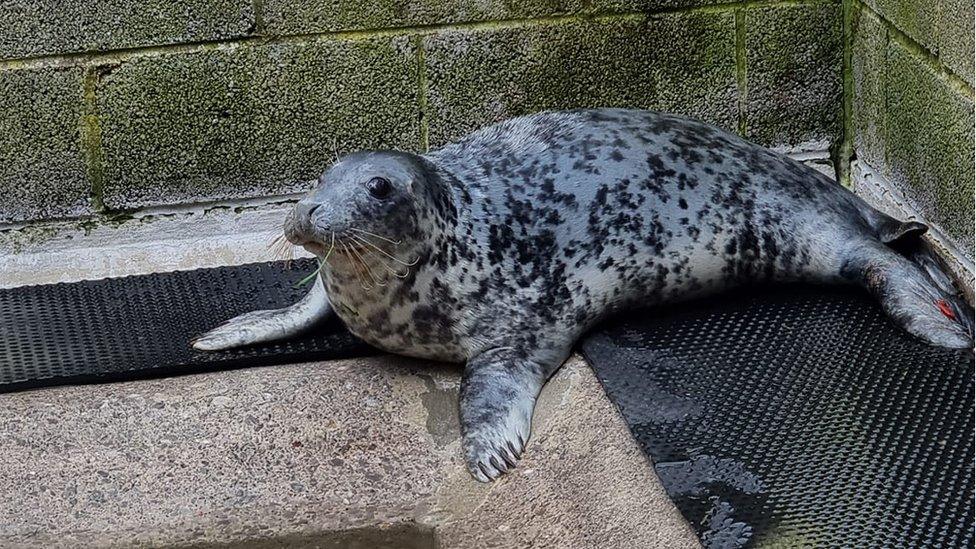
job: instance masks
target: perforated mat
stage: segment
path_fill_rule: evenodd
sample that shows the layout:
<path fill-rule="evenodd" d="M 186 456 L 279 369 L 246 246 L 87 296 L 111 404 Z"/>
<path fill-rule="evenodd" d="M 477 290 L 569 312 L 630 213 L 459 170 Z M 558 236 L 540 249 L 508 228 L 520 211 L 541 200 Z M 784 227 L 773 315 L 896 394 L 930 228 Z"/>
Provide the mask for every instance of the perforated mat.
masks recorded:
<path fill-rule="evenodd" d="M 316 268 L 312 260 L 297 260 L 287 267 L 285 262 L 257 264 L 0 290 L 0 392 L 57 384 L 115 380 L 190 373 L 230 368 L 348 357 L 376 352 L 352 336 L 335 319 L 311 335 L 287 341 L 213 353 L 197 352 L 189 346 L 191 338 L 239 314 L 254 310 L 287 306 L 298 300 L 309 288 L 295 285 Z"/>
<path fill-rule="evenodd" d="M 873 302 L 859 292 L 829 288 L 788 288 L 684 304 L 662 310 L 639 312 L 607 324 L 584 340 L 583 351 L 676 504 L 698 533 L 705 547 L 973 547 L 974 526 L 974 368 L 972 351 L 954 351 L 926 346 L 892 325 Z"/>

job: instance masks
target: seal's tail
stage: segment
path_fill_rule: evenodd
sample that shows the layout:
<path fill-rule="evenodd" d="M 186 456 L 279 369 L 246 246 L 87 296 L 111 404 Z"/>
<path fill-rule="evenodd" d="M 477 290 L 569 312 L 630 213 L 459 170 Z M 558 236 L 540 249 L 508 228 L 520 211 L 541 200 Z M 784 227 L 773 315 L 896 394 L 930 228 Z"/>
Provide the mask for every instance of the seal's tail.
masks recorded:
<path fill-rule="evenodd" d="M 921 236 L 929 227 L 919 222 L 901 222 L 877 212 L 879 216 L 869 220 L 877 231 L 878 240 L 863 243 L 845 267 L 845 272 L 866 288 L 877 298 L 888 315 L 908 332 L 932 344 L 952 348 L 973 348 L 974 310 L 964 299 L 942 267 L 936 255 Z"/>

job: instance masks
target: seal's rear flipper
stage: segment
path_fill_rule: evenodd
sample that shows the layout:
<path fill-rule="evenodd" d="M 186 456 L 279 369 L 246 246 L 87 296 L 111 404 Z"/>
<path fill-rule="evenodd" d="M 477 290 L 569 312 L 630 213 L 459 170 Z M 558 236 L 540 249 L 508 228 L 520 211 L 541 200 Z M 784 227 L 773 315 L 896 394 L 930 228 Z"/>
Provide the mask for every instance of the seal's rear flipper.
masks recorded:
<path fill-rule="evenodd" d="M 908 332 L 934 345 L 953 348 L 973 348 L 973 310 L 958 293 L 933 256 L 921 240 L 916 238 L 916 245 L 904 250 L 902 255 L 889 247 L 875 242 L 866 243 L 856 249 L 854 256 L 844 266 L 844 275 L 862 285 L 877 298 L 888 315 Z"/>
<path fill-rule="evenodd" d="M 889 217 L 891 223 L 883 223 L 878 227 L 879 233 L 879 239 L 886 245 L 896 248 L 904 244 L 910 245 L 920 239 L 922 235 L 926 233 L 929 227 L 923 223 L 915 221 L 901 222 Z"/>
<path fill-rule="evenodd" d="M 891 248 L 899 249 L 903 246 L 912 247 L 921 240 L 922 235 L 928 231 L 928 225 L 917 221 L 902 221 L 888 215 L 862 202 L 857 204 L 864 219 L 875 232 L 880 241 Z"/>

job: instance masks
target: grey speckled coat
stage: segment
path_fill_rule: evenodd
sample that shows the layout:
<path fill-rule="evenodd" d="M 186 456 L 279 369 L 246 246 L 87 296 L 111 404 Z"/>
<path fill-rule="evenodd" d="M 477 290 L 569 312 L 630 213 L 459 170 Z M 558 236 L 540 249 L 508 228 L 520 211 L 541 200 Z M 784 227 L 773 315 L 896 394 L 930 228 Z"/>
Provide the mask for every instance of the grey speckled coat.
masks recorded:
<path fill-rule="evenodd" d="M 334 310 L 355 335 L 379 348 L 404 355 L 466 363 L 461 395 L 463 445 L 470 471 L 479 480 L 490 480 L 514 467 L 528 437 L 537 392 L 568 355 L 576 339 L 594 323 L 618 310 L 700 295 L 747 283 L 796 280 L 861 284 L 878 297 L 887 312 L 908 331 L 936 345 L 972 347 L 971 314 L 935 263 L 922 254 L 915 263 L 893 249 L 915 242 L 926 227 L 919 223 L 901 223 L 879 212 L 815 170 L 704 123 L 654 112 L 603 109 L 539 114 L 505 121 L 424 156 L 392 151 L 363 152 L 346 156 L 322 175 L 319 186 L 297 205 L 284 227 L 288 239 L 325 259 L 322 275 L 307 297 L 291 308 L 246 314 L 196 340 L 197 348 L 217 349 L 293 335 Z"/>

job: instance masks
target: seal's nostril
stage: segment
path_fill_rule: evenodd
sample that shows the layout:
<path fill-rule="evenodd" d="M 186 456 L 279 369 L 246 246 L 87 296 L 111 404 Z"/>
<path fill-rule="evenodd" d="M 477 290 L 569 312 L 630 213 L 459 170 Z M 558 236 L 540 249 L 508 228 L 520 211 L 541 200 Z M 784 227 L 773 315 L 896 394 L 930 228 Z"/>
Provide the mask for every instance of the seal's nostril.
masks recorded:
<path fill-rule="evenodd" d="M 310 223 L 313 219 L 313 215 L 322 204 L 314 203 L 300 202 L 296 208 L 295 212 L 297 219 L 304 223 Z"/>

